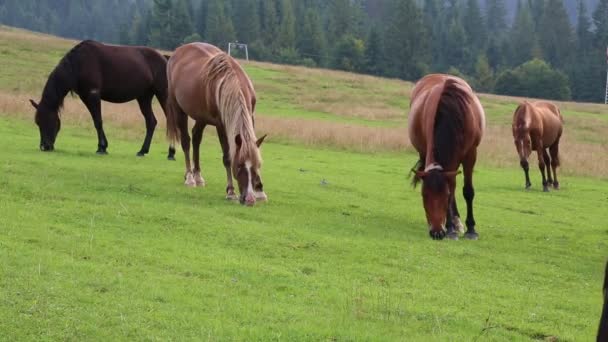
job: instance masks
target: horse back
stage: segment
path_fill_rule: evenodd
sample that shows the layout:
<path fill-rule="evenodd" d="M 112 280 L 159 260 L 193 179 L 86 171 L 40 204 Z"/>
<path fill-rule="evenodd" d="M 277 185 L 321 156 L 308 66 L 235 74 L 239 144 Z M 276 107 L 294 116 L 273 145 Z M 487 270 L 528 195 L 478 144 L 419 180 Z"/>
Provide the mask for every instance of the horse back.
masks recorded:
<path fill-rule="evenodd" d="M 201 120 L 208 124 L 215 125 L 219 124 L 220 116 L 216 93 L 217 85 L 215 81 L 206 76 L 205 70 L 209 70 L 212 59 L 220 54 L 226 55 L 222 50 L 210 44 L 202 43 L 191 43 L 179 47 L 170 58 L 167 68 L 167 74 L 170 92 L 184 112 L 196 120 Z M 238 78 L 244 95 L 252 112 L 255 105 L 255 93 L 250 80 L 236 60 L 226 54 L 230 62 L 230 66 Z"/>
<path fill-rule="evenodd" d="M 432 135 L 435 117 L 441 97 L 447 88 L 458 89 L 458 93 L 465 94 L 468 107 L 467 113 L 464 113 L 465 117 L 464 124 L 465 135 L 469 140 L 469 148 L 478 146 L 485 130 L 485 113 L 477 97 L 468 83 L 461 79 L 450 75 L 436 74 L 432 74 L 426 76 L 417 82 L 412 90 L 408 123 L 410 139 L 412 143 L 419 153 L 429 154 L 425 151 L 432 147 Z"/>
<path fill-rule="evenodd" d="M 537 116 L 537 120 L 540 120 L 540 125 L 542 128 L 542 138 L 544 146 L 547 147 L 553 145 L 561 136 L 563 129 L 563 118 L 559 109 L 555 104 L 547 101 L 537 101 L 532 104 Z"/>
<path fill-rule="evenodd" d="M 161 54 L 150 48 L 112 45 L 108 45 L 93 41 L 84 41 L 78 52 L 78 77 L 79 93 L 90 91 L 99 91 L 103 100 L 114 102 L 126 102 L 166 88 L 166 81 L 165 74 L 166 60 Z"/>

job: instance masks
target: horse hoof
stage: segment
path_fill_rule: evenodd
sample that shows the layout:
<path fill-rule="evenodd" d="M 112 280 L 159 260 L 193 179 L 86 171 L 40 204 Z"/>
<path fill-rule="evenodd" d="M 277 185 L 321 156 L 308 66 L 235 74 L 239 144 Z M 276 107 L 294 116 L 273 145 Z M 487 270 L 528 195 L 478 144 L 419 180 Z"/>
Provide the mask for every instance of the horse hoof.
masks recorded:
<path fill-rule="evenodd" d="M 169 156 L 168 155 L 167 160 L 171 161 L 175 161 L 176 160 L 174 156 Z"/>
<path fill-rule="evenodd" d="M 206 186 L 206 182 L 203 180 L 201 181 L 197 180 L 196 182 L 196 186 L 199 187 L 204 187 Z"/>
<path fill-rule="evenodd" d="M 109 153 L 106 151 L 99 150 L 95 153 L 98 155 L 106 155 Z"/>
<path fill-rule="evenodd" d="M 145 155 L 145 153 L 141 152 L 139 152 L 135 155 L 138 157 L 144 157 Z"/>
<path fill-rule="evenodd" d="M 559 190 L 560 188 L 560 187 L 559 183 L 555 182 L 557 183 L 554 183 L 553 187 L 555 190 Z"/>
<path fill-rule="evenodd" d="M 464 227 L 459 217 L 458 216 L 454 216 L 453 221 L 452 219 L 455 228 L 457 232 L 461 234 L 465 232 Z"/>
<path fill-rule="evenodd" d="M 454 232 L 451 232 L 447 234 L 447 238 L 450 240 L 458 240 L 459 238 L 458 233 L 456 231 L 452 231 Z"/>
<path fill-rule="evenodd" d="M 447 233 L 443 230 L 436 231 L 434 230 L 430 230 L 429 233 L 432 239 L 435 240 L 442 240 L 445 238 L 446 234 Z"/>
<path fill-rule="evenodd" d="M 477 240 L 479 239 L 479 235 L 475 232 L 471 233 L 466 232 L 464 236 L 466 240 Z"/>
<path fill-rule="evenodd" d="M 237 195 L 233 193 L 230 193 L 226 195 L 226 200 L 233 201 L 239 200 L 238 199 Z"/>
<path fill-rule="evenodd" d="M 543 192 L 549 192 L 549 187 L 548 186 L 544 186 L 543 188 Z"/>
<path fill-rule="evenodd" d="M 525 190 L 529 190 L 531 188 L 531 184 L 526 184 L 525 189 Z"/>

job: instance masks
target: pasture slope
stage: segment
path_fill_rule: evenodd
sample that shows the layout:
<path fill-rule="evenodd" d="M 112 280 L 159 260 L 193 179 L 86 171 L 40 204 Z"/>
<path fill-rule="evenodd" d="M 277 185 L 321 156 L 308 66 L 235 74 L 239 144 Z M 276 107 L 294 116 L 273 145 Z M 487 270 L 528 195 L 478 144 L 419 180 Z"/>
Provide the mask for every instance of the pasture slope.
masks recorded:
<path fill-rule="evenodd" d="M 134 105 L 104 105 L 110 155 L 95 156 L 96 139 L 88 113 L 75 100 L 67 99 L 63 126 L 53 154 L 37 151 L 38 135 L 26 98 L 38 98 L 48 72 L 74 42 L 2 27 L 0 34 L 0 340 L 329 340 L 588 341 L 594 338 L 601 309 L 602 272 L 608 249 L 608 232 L 602 215 L 606 206 L 606 136 L 608 120 L 604 106 L 563 104 L 570 153 L 565 155 L 561 190 L 545 194 L 540 191 L 538 171 L 532 172 L 533 190 L 525 192 L 507 127 L 515 99 L 483 95 L 490 123 L 475 176 L 479 241 L 432 241 L 427 234 L 419 190 L 410 189 L 406 175 L 416 158 L 407 146 L 404 115 L 410 83 L 347 74 L 257 63 L 246 64 L 259 93 L 260 132 L 270 132 L 271 140 L 263 147 L 263 178 L 270 202 L 249 209 L 223 200 L 225 176 L 218 143 L 212 133 L 205 137 L 202 159 L 207 188 L 183 188 L 183 161 L 167 162 L 162 127 L 157 131 L 150 155 L 142 159 L 134 157 L 143 137 L 143 120 Z"/>

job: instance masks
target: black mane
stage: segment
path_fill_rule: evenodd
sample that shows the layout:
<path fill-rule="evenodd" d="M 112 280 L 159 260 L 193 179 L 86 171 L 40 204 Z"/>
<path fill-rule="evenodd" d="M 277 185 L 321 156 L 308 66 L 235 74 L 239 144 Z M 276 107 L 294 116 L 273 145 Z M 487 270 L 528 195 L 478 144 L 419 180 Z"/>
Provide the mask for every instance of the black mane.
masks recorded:
<path fill-rule="evenodd" d="M 460 88 L 456 82 L 452 80 L 447 80 L 437 110 L 434 127 L 434 146 L 433 153 L 435 161 L 445 168 L 452 163 L 464 140 L 464 132 L 465 116 L 468 109 L 469 101 L 468 95 Z"/>
<path fill-rule="evenodd" d="M 92 42 L 93 41 L 85 40 L 75 46 L 63 57 L 55 68 L 51 73 L 44 88 L 40 104 L 43 107 L 53 112 L 57 112 L 62 108 L 64 99 L 68 92 L 73 92 L 77 85 L 79 67 L 78 62 L 82 47 Z"/>

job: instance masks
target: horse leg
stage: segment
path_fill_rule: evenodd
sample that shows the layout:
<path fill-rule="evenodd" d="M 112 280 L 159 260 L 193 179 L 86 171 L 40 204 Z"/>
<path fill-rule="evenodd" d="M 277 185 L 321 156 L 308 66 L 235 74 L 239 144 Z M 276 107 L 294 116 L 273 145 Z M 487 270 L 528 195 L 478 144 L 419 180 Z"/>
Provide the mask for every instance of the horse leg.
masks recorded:
<path fill-rule="evenodd" d="M 223 154 L 223 163 L 226 170 L 227 180 L 226 195 L 226 199 L 231 200 L 237 200 L 238 198 L 234 190 L 232 173 L 231 168 L 231 163 L 228 140 L 225 132 L 223 128 L 217 125 L 216 128 Z"/>
<path fill-rule="evenodd" d="M 552 185 L 553 183 L 553 179 L 550 167 L 549 166 L 551 163 L 551 159 L 550 157 L 547 149 L 543 149 L 543 153 L 544 159 L 547 165 L 546 170 L 547 168 L 547 179 L 548 185 Z"/>
<path fill-rule="evenodd" d="M 446 227 L 446 235 L 449 239 L 454 240 L 458 240 L 458 231 L 455 226 L 454 221 L 456 216 L 453 209 L 454 207 L 455 198 L 454 193 L 455 185 L 450 185 L 450 192 L 448 208 L 447 212 Z"/>
<path fill-rule="evenodd" d="M 559 183 L 557 177 L 556 168 L 560 165 L 559 156 L 559 140 L 556 142 L 551 146 L 550 145 L 549 151 L 551 155 L 551 167 L 553 171 L 554 178 L 553 179 L 553 185 L 555 190 L 559 189 Z"/>
<path fill-rule="evenodd" d="M 177 124 L 180 131 L 181 145 L 184 153 L 186 170 L 185 177 L 185 185 L 189 187 L 193 187 L 197 185 L 196 184 L 193 173 L 192 173 L 190 157 L 190 143 L 191 139 L 188 130 L 188 116 L 180 109 L 176 107 L 178 117 L 177 120 Z"/>
<path fill-rule="evenodd" d="M 140 151 L 137 154 L 137 156 L 143 156 L 148 153 L 156 125 L 157 125 L 157 121 L 153 112 L 151 102 L 153 97 L 149 96 L 137 99 L 142 115 L 144 116 L 146 128 L 146 133 L 144 141 Z"/>
<path fill-rule="evenodd" d="M 200 121 L 197 121 L 192 129 L 192 138 L 193 154 L 194 168 L 193 170 L 196 186 L 205 186 L 205 181 L 201 175 L 200 160 L 200 147 L 202 140 L 203 132 L 206 125 Z"/>
<path fill-rule="evenodd" d="M 79 95 L 80 99 L 85 105 L 89 111 L 93 120 L 95 128 L 97 132 L 98 140 L 98 147 L 97 154 L 107 154 L 108 142 L 103 129 L 103 124 L 101 114 L 101 100 L 98 91 L 92 91 L 87 94 L 83 95 Z"/>
<path fill-rule="evenodd" d="M 544 193 L 549 191 L 548 186 L 548 184 L 545 173 L 545 167 L 546 165 L 544 155 L 544 151 L 542 141 L 540 138 L 536 143 L 538 157 L 539 163 L 539 168 L 541 173 L 542 179 L 543 189 Z"/>
<path fill-rule="evenodd" d="M 466 222 L 467 230 L 464 236 L 467 239 L 474 240 L 478 240 L 478 234 L 475 230 L 475 226 L 476 224 L 473 213 L 473 202 L 475 194 L 473 183 L 473 171 L 476 161 L 477 153 L 476 149 L 475 149 L 468 153 L 463 162 L 463 174 L 464 178 L 463 195 L 466 201 L 467 207 L 467 215 Z"/>
<path fill-rule="evenodd" d="M 167 104 L 168 94 L 166 84 L 166 80 L 163 82 L 161 82 L 155 86 L 155 91 L 154 89 L 155 94 L 164 113 L 166 118 L 167 108 Z M 171 142 L 168 149 L 168 153 L 167 160 L 175 160 L 175 155 L 176 149 L 172 142 Z"/>
<path fill-rule="evenodd" d="M 459 212 L 457 206 L 454 189 L 452 189 L 453 196 L 454 198 L 452 202 L 452 205 L 453 219 L 452 219 L 454 226 L 458 233 L 464 233 L 464 226 L 461 221 Z"/>

